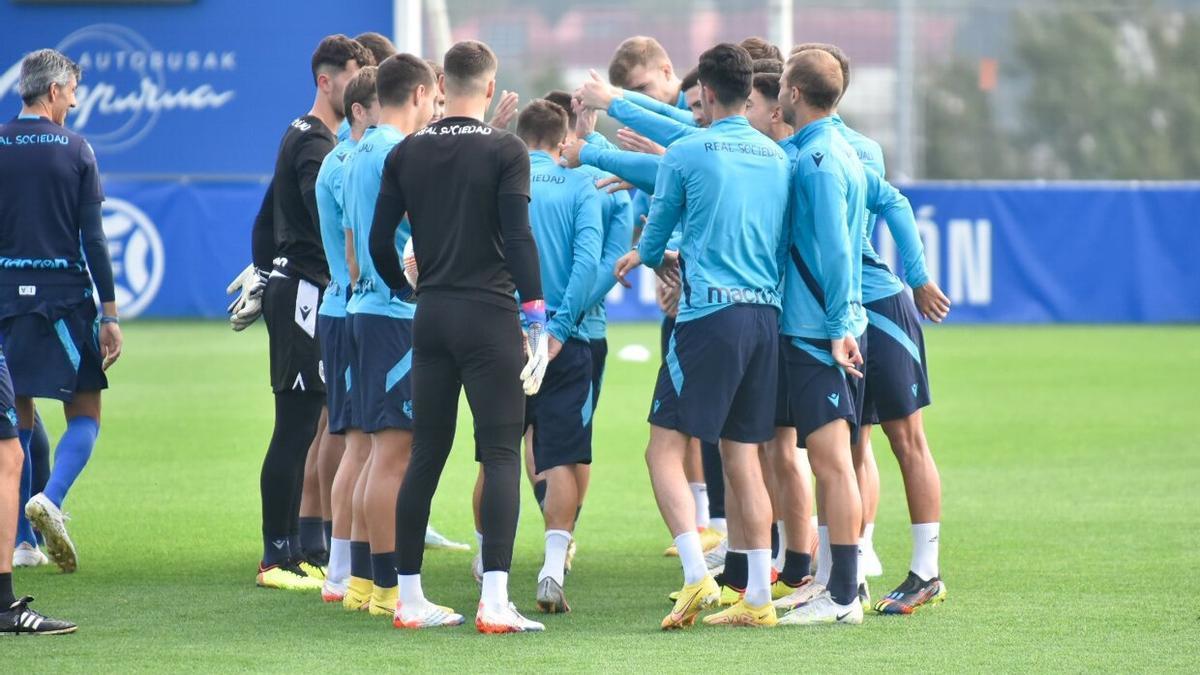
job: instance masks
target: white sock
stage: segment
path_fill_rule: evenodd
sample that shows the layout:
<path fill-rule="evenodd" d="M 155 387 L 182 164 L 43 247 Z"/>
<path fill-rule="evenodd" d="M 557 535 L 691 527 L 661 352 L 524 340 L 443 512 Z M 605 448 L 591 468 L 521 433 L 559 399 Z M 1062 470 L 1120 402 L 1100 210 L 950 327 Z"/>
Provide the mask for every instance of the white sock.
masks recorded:
<path fill-rule="evenodd" d="M 327 570 L 327 578 L 331 583 L 344 585 L 348 582 L 350 571 L 350 540 L 333 538 L 330 543 L 330 555 Z"/>
<path fill-rule="evenodd" d="M 421 605 L 427 602 L 422 590 L 420 574 L 412 575 L 398 575 L 399 597 L 402 606 L 416 606 Z"/>
<path fill-rule="evenodd" d="M 912 524 L 911 529 L 913 545 L 910 569 L 920 577 L 927 581 L 939 576 L 939 564 L 938 560 L 940 523 L 934 523 Z"/>
<path fill-rule="evenodd" d="M 483 542 L 483 536 L 481 532 L 477 531 L 476 530 L 475 534 L 479 551 L 482 552 Z"/>
<path fill-rule="evenodd" d="M 866 582 L 865 567 L 863 563 L 864 553 L 867 548 L 868 540 L 860 537 L 857 549 L 857 563 L 856 567 L 857 573 L 856 583 L 861 585 Z"/>
<path fill-rule="evenodd" d="M 860 539 L 860 543 L 863 543 L 867 549 L 873 549 L 873 535 L 875 524 L 873 523 L 866 523 L 864 526 L 862 535 Z"/>
<path fill-rule="evenodd" d="M 674 541 L 679 555 L 683 570 L 685 584 L 691 584 L 699 582 L 708 573 L 701 547 L 698 532 L 690 531 L 677 536 Z"/>
<path fill-rule="evenodd" d="M 815 582 L 827 587 L 832 569 L 831 551 L 828 526 L 818 526 L 818 535 L 819 539 L 817 569 L 815 577 Z"/>
<path fill-rule="evenodd" d="M 771 601 L 770 583 L 771 553 L 769 549 L 753 549 L 746 551 L 748 563 L 748 570 L 747 585 L 745 595 L 745 603 L 753 607 L 761 607 Z"/>
<path fill-rule="evenodd" d="M 545 531 L 545 555 L 544 564 L 538 576 L 538 582 L 547 577 L 551 578 L 561 586 L 564 582 L 564 570 L 568 546 L 571 540 L 571 535 L 568 531 L 555 529 Z"/>
<path fill-rule="evenodd" d="M 722 517 L 720 518 L 710 518 L 708 526 L 712 529 L 719 532 L 723 535 L 727 535 L 728 531 L 726 518 Z"/>
<path fill-rule="evenodd" d="M 509 573 L 501 571 L 486 571 L 483 576 L 481 599 L 486 609 L 493 611 L 502 611 L 507 609 L 509 602 L 507 585 Z"/>
<path fill-rule="evenodd" d="M 690 483 L 689 484 L 695 504 L 696 513 L 695 520 L 697 528 L 702 529 L 710 526 L 709 511 L 709 503 L 707 493 L 707 488 L 705 483 Z"/>
<path fill-rule="evenodd" d="M 779 536 L 779 550 L 773 562 L 773 567 L 778 571 L 782 571 L 785 562 L 787 546 L 787 536 L 785 522 L 779 519 L 776 523 Z"/>

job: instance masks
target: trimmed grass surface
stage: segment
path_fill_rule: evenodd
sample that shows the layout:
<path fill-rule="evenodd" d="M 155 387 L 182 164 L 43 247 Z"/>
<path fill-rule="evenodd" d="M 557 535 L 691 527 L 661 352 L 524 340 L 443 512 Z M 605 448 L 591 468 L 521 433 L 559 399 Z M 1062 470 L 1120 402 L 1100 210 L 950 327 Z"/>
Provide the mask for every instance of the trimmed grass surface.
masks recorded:
<path fill-rule="evenodd" d="M 80 557 L 80 572 L 64 576 L 49 568 L 16 572 L 17 591 L 37 596 L 36 609 L 80 623 L 76 636 L 3 641 L 4 672 L 259 671 L 709 671 L 715 669 L 770 671 L 1194 671 L 1200 620 L 1190 600 L 1200 593 L 1194 570 L 1200 565 L 1200 434 L 1200 327 L 933 327 L 927 333 L 935 403 L 925 418 L 945 487 L 941 566 L 950 592 L 946 605 L 907 618 L 869 617 L 862 628 L 751 630 L 706 628 L 663 635 L 657 624 L 669 608 L 664 595 L 681 583 L 677 561 L 660 556 L 669 539 L 653 501 L 642 456 L 647 435 L 646 414 L 657 365 L 616 360 L 620 347 L 637 342 L 657 352 L 657 325 L 616 326 L 611 332 L 609 369 L 596 420 L 594 477 L 578 531 L 579 557 L 566 586 L 574 613 L 546 618 L 546 634 L 485 638 L 470 626 L 478 591 L 469 573 L 470 553 L 429 552 L 423 585 L 431 598 L 467 614 L 468 626 L 420 633 L 394 630 L 389 622 L 322 604 L 316 595 L 260 590 L 252 583 L 260 546 L 258 473 L 272 423 L 264 330 L 235 334 L 221 323 L 131 323 L 126 327 L 126 354 L 112 372 L 99 447 L 66 504 Z M 881 432 L 873 440 L 884 484 L 875 538 L 886 576 L 873 580 L 873 595 L 884 594 L 903 578 L 909 558 L 909 533 L 900 477 Z M 475 476 L 466 417 L 434 505 L 434 523 L 445 535 L 474 544 L 469 497 Z M 543 539 L 538 511 L 526 486 L 511 588 L 514 601 L 531 615 Z M 63 427 L 56 403 L 42 402 L 53 439 Z"/>

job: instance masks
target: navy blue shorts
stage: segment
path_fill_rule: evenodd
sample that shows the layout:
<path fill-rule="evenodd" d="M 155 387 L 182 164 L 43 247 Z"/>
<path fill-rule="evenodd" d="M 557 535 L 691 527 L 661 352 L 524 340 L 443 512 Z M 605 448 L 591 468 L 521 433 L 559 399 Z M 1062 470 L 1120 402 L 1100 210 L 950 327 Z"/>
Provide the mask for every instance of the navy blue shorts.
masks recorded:
<path fill-rule="evenodd" d="M 412 320 L 362 313 L 350 316 L 356 366 L 352 371 L 351 391 L 354 396 L 353 407 L 357 408 L 361 430 L 369 434 L 386 429 L 413 430 L 411 365 L 412 361 Z"/>
<path fill-rule="evenodd" d="M 608 344 L 606 338 L 590 339 L 589 344 L 592 356 L 592 378 L 593 400 L 593 410 L 597 407 L 603 382 L 604 373 L 608 351 Z"/>
<path fill-rule="evenodd" d="M 925 355 L 925 345 L 918 313 L 912 298 L 906 293 L 903 292 L 866 304 L 870 346 L 866 362 L 866 386 L 863 413 L 864 424 L 872 424 L 905 418 L 931 403 Z"/>
<path fill-rule="evenodd" d="M 97 308 L 90 292 L 78 288 L 37 286 L 33 295 L 22 295 L 18 286 L 2 286 L 0 290 L 0 346 L 7 357 L 13 390 L 16 396 L 55 399 L 70 403 L 76 392 L 107 390 L 108 383 L 102 367 L 103 360 L 98 341 Z"/>
<path fill-rule="evenodd" d="M 317 325 L 322 357 L 322 366 L 326 383 L 326 403 L 328 411 L 328 431 L 332 434 L 343 434 L 349 425 L 351 407 L 348 392 L 348 379 L 350 375 L 348 324 L 346 317 L 319 315 Z"/>
<path fill-rule="evenodd" d="M 665 362 L 660 368 L 649 420 L 652 425 L 675 430 L 710 443 L 723 439 L 746 443 L 760 443 L 773 439 L 778 375 L 778 311 L 769 305 L 732 305 L 700 318 L 676 323 L 669 341 Z"/>
<path fill-rule="evenodd" d="M 15 406 L 15 397 L 6 359 L 0 352 L 0 440 L 5 440 L 15 438 L 19 436 L 18 418 Z"/>
<path fill-rule="evenodd" d="M 832 421 L 844 419 L 850 424 L 852 444 L 856 441 L 860 425 L 859 411 L 861 410 L 864 388 L 862 380 L 847 374 L 835 363 L 831 354 L 829 341 L 783 336 L 782 340 L 788 380 L 788 406 L 790 410 L 792 426 L 796 428 L 798 442 L 803 448 L 809 435 Z M 860 349 L 866 355 L 866 333 L 858 340 Z"/>
<path fill-rule="evenodd" d="M 533 429 L 533 452 L 536 472 L 541 473 L 554 467 L 575 464 L 590 464 L 592 460 L 591 442 L 593 409 L 592 354 L 588 343 L 577 339 L 566 341 L 557 357 L 548 365 L 542 385 L 538 393 L 526 400 L 526 421 Z"/>

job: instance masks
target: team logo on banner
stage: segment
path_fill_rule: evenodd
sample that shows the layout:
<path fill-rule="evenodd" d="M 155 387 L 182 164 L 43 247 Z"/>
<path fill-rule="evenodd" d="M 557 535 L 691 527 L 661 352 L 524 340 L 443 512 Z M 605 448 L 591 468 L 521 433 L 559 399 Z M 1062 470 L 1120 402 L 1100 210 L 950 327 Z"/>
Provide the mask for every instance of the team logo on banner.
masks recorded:
<path fill-rule="evenodd" d="M 149 134 L 161 116 L 176 111 L 200 111 L 225 107 L 235 96 L 235 91 L 219 88 L 211 80 L 236 70 L 236 51 L 158 49 L 136 31 L 118 24 L 93 24 L 68 35 L 55 47 L 82 66 L 83 77 L 77 92 L 77 108 L 68 116 L 67 124 L 72 130 L 84 135 L 99 153 L 120 152 L 135 146 Z M 20 69 L 19 60 L 0 76 L 0 102 L 6 102 L 11 95 L 16 100 Z"/>
<path fill-rule="evenodd" d="M 103 229 L 108 240 L 110 255 L 112 259 L 116 290 L 116 301 L 122 316 L 135 317 L 149 306 L 157 294 L 163 278 L 165 261 L 162 242 L 157 230 L 145 213 L 128 201 L 109 197 L 103 204 Z"/>

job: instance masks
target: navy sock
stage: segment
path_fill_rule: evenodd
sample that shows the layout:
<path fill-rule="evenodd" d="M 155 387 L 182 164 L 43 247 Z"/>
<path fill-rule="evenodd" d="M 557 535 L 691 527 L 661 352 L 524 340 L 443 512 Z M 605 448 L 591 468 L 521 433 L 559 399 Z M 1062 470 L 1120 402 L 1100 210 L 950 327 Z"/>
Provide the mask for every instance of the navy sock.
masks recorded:
<path fill-rule="evenodd" d="M 544 505 L 547 488 L 547 482 L 544 480 L 539 480 L 534 483 L 533 490 L 535 498 L 540 510 L 544 511 Z"/>
<path fill-rule="evenodd" d="M 718 444 L 703 442 L 701 446 L 701 455 L 704 480 L 707 492 L 710 518 L 726 518 L 723 465 Z"/>
<path fill-rule="evenodd" d="M 12 585 L 12 574 L 11 573 L 0 573 L 0 610 L 7 611 L 10 606 L 15 602 Z"/>
<path fill-rule="evenodd" d="M 392 588 L 398 585 L 397 568 L 397 559 L 395 550 L 383 553 L 371 553 L 370 557 L 372 577 L 375 586 L 381 588 Z"/>
<path fill-rule="evenodd" d="M 738 551 L 729 551 L 726 556 L 724 570 L 722 574 L 722 583 L 740 592 L 745 590 L 748 582 L 748 557 L 746 552 Z"/>
<path fill-rule="evenodd" d="M 372 561 L 370 547 L 369 543 L 365 542 L 350 541 L 350 554 L 351 558 L 350 562 L 351 576 L 363 579 L 372 579 Z"/>
<path fill-rule="evenodd" d="M 287 536 L 274 535 L 263 535 L 264 544 L 264 552 L 262 562 L 264 567 L 285 563 L 292 559 L 292 554 Z"/>
<path fill-rule="evenodd" d="M 47 497 L 57 506 L 61 507 L 68 492 L 86 465 L 93 451 L 99 432 L 99 422 L 91 417 L 77 416 L 67 421 L 67 427 L 59 441 L 55 454 L 55 460 L 51 474 L 44 491 Z"/>
<path fill-rule="evenodd" d="M 29 446 L 33 472 L 31 493 L 36 494 L 44 491 L 49 480 L 51 471 L 50 458 L 50 441 L 39 413 L 35 413 L 35 422 Z"/>
<path fill-rule="evenodd" d="M 36 545 L 36 537 L 32 526 L 25 514 L 25 506 L 32 495 L 32 477 L 33 473 L 30 447 L 33 434 L 33 429 L 18 429 L 19 441 L 24 452 L 24 458 L 19 487 L 17 528 L 15 540 L 15 544 L 27 543 Z"/>
<path fill-rule="evenodd" d="M 771 556 L 774 560 L 778 555 L 781 544 L 778 527 L 777 523 L 772 523 L 770 532 L 771 534 Z"/>
<path fill-rule="evenodd" d="M 839 545 L 831 543 L 831 561 L 832 565 L 828 587 L 832 599 L 839 605 L 847 605 L 857 601 L 857 578 L 858 546 L 854 544 Z"/>
<path fill-rule="evenodd" d="M 326 552 L 331 550 L 331 541 L 332 537 L 333 523 L 330 519 L 326 521 L 323 521 L 323 531 L 325 548 Z"/>
<path fill-rule="evenodd" d="M 324 538 L 324 529 L 323 520 L 319 517 L 300 517 L 299 526 L 300 549 L 306 557 L 323 558 L 327 553 Z"/>
<path fill-rule="evenodd" d="M 798 552 L 789 549 L 785 551 L 785 562 L 784 567 L 780 574 L 779 579 L 789 586 L 798 587 L 809 574 L 811 566 L 811 554 Z"/>
<path fill-rule="evenodd" d="M 296 558 L 302 557 L 305 552 L 299 535 L 298 533 L 293 533 L 288 536 L 289 546 L 292 556 Z"/>

